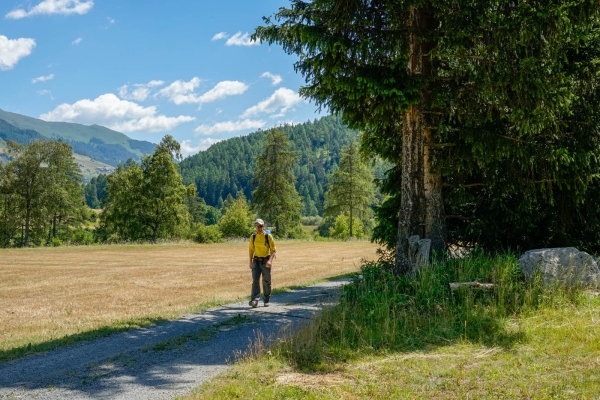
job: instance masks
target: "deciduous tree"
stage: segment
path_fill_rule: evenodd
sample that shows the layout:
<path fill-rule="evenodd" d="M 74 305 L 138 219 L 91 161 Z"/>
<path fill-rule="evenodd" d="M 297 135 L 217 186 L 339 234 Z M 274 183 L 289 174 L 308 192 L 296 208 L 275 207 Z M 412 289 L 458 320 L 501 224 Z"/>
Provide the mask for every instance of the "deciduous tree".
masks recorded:
<path fill-rule="evenodd" d="M 75 216 L 83 205 L 83 193 L 81 187 L 81 181 L 80 172 L 73 158 L 72 148 L 68 144 L 61 141 L 48 140 L 50 141 L 34 141 L 27 145 L 23 145 L 13 142 L 8 142 L 8 150 L 12 160 L 5 165 L 1 166 L 0 177 L 0 192 L 3 198 L 4 225 L 2 229 L 4 234 L 4 243 L 8 244 L 15 234 L 16 224 L 22 226 L 23 232 L 22 245 L 26 247 L 30 246 L 31 232 L 35 230 L 37 241 L 44 237 L 51 220 L 52 228 L 50 234 L 55 237 L 57 220 L 66 221 Z"/>
<path fill-rule="evenodd" d="M 172 159 L 181 157 L 179 144 L 168 134 L 156 148 L 153 154 L 144 156 L 139 164 L 130 159 L 125 165 L 120 165 L 114 173 L 108 176 L 108 195 L 107 204 L 101 216 L 102 227 L 106 231 L 105 235 L 117 234 L 118 238 L 122 240 L 149 240 L 154 242 L 158 239 L 181 236 L 189 223 L 189 213 L 184 202 L 185 196 L 195 196 L 195 188 L 193 184 L 186 186 L 182 184 L 182 179 L 177 165 Z"/>

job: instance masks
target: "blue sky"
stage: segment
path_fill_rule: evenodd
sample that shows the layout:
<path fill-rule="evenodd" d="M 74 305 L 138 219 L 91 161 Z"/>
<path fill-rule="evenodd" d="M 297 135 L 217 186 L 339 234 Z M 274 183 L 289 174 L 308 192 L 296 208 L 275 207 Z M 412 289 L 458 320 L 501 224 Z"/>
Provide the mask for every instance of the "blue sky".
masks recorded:
<path fill-rule="evenodd" d="M 229 0 L 219 1 L 195 0 L 1 0 L 0 8 L 0 109 L 47 120 L 103 125 L 136 139 L 157 142 L 166 134 L 172 134 L 181 144 L 185 155 L 190 155 L 220 140 L 287 123 L 298 123 L 320 117 L 314 105 L 300 98 L 297 93 L 304 80 L 292 70 L 296 57 L 286 55 L 279 46 L 251 44 L 247 38 L 265 17 L 290 4 L 288 0 Z"/>

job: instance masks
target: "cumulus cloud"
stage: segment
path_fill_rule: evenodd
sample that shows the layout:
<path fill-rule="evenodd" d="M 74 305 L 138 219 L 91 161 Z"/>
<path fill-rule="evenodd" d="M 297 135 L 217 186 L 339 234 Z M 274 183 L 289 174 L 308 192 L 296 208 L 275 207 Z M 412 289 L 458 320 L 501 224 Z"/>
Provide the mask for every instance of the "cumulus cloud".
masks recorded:
<path fill-rule="evenodd" d="M 83 39 L 80 37 L 78 38 L 73 41 L 72 40 L 72 45 L 78 45 Z"/>
<path fill-rule="evenodd" d="M 198 103 L 207 103 L 216 101 L 232 95 L 239 95 L 244 93 L 248 89 L 247 85 L 241 82 L 237 81 L 221 81 L 214 87 L 207 92 L 202 95 L 198 97 Z"/>
<path fill-rule="evenodd" d="M 195 118 L 187 116 L 169 117 L 162 115 L 157 115 L 157 110 L 155 106 L 143 107 L 133 102 L 119 99 L 116 95 L 109 93 L 100 96 L 94 100 L 84 99 L 71 104 L 64 103 L 58 106 L 53 110 L 40 116 L 41 119 L 48 121 L 75 122 L 86 124 L 97 124 L 106 126 L 112 129 L 124 132 L 155 132 L 169 130 L 182 123 L 195 120 Z"/>
<path fill-rule="evenodd" d="M 32 83 L 43 82 L 50 80 L 51 80 L 54 78 L 54 74 L 49 74 L 51 75 L 37 77 L 37 78 L 32 79 Z"/>
<path fill-rule="evenodd" d="M 279 75 L 273 74 L 269 72 L 266 72 L 261 75 L 261 78 L 269 78 L 272 80 L 272 84 L 273 86 L 277 85 L 282 82 L 283 78 Z"/>
<path fill-rule="evenodd" d="M 150 93 L 153 88 L 164 85 L 164 81 L 158 80 L 153 80 L 146 84 L 134 84 L 132 89 L 130 90 L 128 85 L 124 85 L 118 88 L 119 96 L 123 99 L 129 100 L 142 101 L 146 100 Z"/>
<path fill-rule="evenodd" d="M 36 45 L 36 43 L 34 39 L 27 38 L 9 39 L 6 36 L 0 35 L 0 70 L 10 70 L 17 64 L 19 60 L 26 56 L 30 55 Z"/>
<path fill-rule="evenodd" d="M 257 41 L 252 41 L 249 34 L 248 33 L 242 34 L 241 32 L 237 32 L 234 36 L 230 37 L 226 42 L 226 46 L 253 46 L 261 44 Z"/>
<path fill-rule="evenodd" d="M 38 15 L 50 15 L 57 14 L 66 15 L 77 14 L 82 15 L 90 11 L 94 4 L 92 0 L 87 1 L 75 0 L 44 0 L 34 7 L 27 10 L 20 8 L 11 11 L 5 15 L 6 18 L 13 19 L 18 19 Z"/>
<path fill-rule="evenodd" d="M 213 125 L 202 125 L 198 126 L 195 130 L 196 133 L 206 135 L 223 133 L 228 132 L 233 132 L 251 129 L 258 129 L 264 127 L 265 121 L 260 120 L 243 119 L 245 120 L 219 122 Z"/>
<path fill-rule="evenodd" d="M 207 149 L 212 145 L 216 143 L 221 141 L 223 139 L 207 138 L 199 141 L 196 146 L 193 145 L 191 140 L 183 140 L 181 143 L 181 152 L 183 156 L 191 155 Z"/>
<path fill-rule="evenodd" d="M 157 94 L 168 99 L 172 102 L 178 105 L 186 103 L 193 103 L 196 96 L 194 93 L 195 89 L 200 85 L 201 80 L 197 77 L 193 77 L 189 82 L 178 80 L 174 82 L 168 86 L 162 89 Z"/>
<path fill-rule="evenodd" d="M 228 37 L 229 35 L 225 32 L 219 32 L 213 36 L 211 40 L 214 41 L 224 39 Z"/>
<path fill-rule="evenodd" d="M 302 100 L 298 94 L 292 90 L 287 88 L 279 88 L 268 98 L 249 108 L 241 115 L 241 118 L 247 118 L 259 114 L 271 114 L 280 111 L 277 115 L 271 117 L 283 117 L 287 111 Z"/>
<path fill-rule="evenodd" d="M 196 94 L 195 90 L 200 84 L 201 80 L 195 76 L 191 81 L 186 82 L 179 80 L 164 88 L 159 91 L 158 95 L 168 98 L 172 102 L 178 105 L 189 103 L 193 103 L 200 104 L 213 102 L 229 96 L 243 94 L 248 88 L 247 84 L 237 81 L 224 81 L 220 82 L 207 92 L 201 95 Z"/>
<path fill-rule="evenodd" d="M 169 131 L 182 123 L 194 121 L 197 118 L 188 116 L 169 117 L 162 115 L 146 117 L 117 123 L 110 126 L 111 129 L 122 132 L 152 132 Z"/>

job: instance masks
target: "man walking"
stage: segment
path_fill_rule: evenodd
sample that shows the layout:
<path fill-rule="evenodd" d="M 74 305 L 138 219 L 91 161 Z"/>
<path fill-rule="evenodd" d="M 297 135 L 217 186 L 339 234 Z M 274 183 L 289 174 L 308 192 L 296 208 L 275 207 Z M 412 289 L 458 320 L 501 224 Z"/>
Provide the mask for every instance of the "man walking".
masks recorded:
<path fill-rule="evenodd" d="M 264 232 L 264 221 L 256 218 L 255 225 L 256 232 L 250 237 L 249 248 L 250 263 L 249 266 L 252 271 L 252 278 L 253 280 L 251 294 L 251 298 L 249 305 L 254 308 L 257 307 L 260 296 L 260 279 L 262 274 L 262 279 L 264 298 L 264 306 L 268 308 L 271 292 L 271 271 L 272 261 L 275 256 L 276 248 L 275 242 L 271 234 Z"/>

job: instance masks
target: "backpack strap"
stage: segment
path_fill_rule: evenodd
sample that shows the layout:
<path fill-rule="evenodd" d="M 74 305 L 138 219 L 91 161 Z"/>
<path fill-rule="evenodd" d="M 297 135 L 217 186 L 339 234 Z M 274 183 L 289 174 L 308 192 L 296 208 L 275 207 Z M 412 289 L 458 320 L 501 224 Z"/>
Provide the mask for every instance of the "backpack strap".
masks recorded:
<path fill-rule="evenodd" d="M 265 244 L 269 249 L 270 251 L 270 242 L 269 238 L 270 234 L 266 233 L 265 234 Z M 252 241 L 253 247 L 255 244 L 256 233 L 255 231 L 252 235 Z"/>

